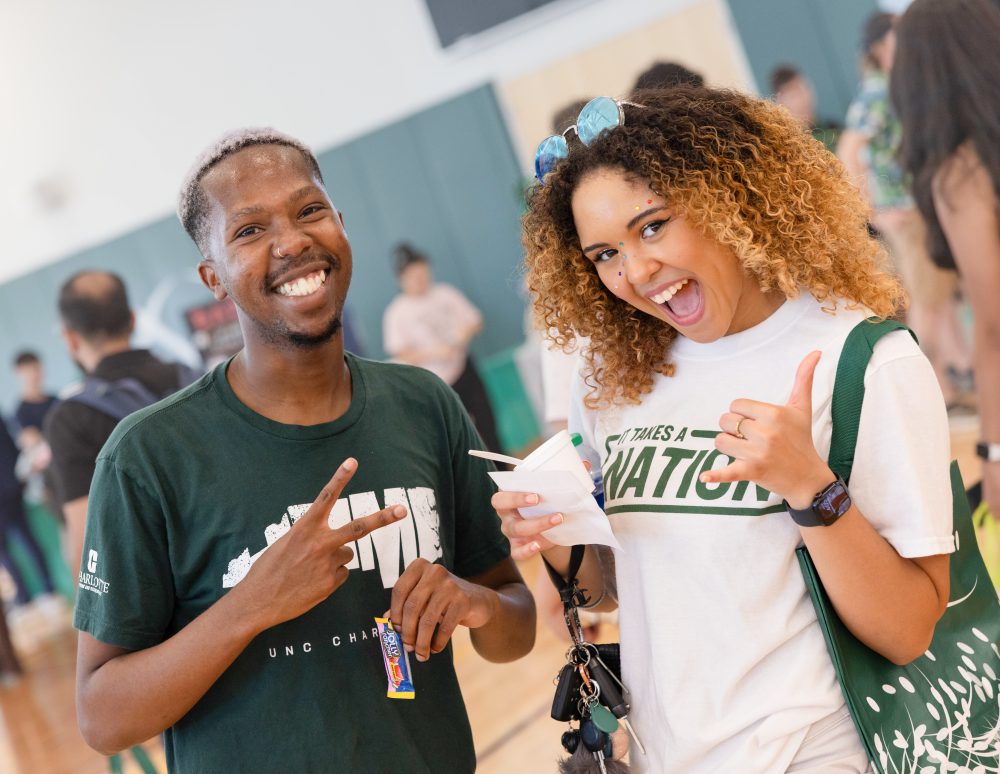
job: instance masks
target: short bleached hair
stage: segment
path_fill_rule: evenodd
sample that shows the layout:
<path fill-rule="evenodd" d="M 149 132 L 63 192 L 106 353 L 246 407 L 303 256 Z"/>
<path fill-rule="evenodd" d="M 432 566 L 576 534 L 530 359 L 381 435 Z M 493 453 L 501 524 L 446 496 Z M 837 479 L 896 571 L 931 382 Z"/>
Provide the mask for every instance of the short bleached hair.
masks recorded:
<path fill-rule="evenodd" d="M 208 215 L 208 200 L 201 185 L 202 178 L 222 160 L 248 147 L 260 145 L 276 145 L 290 147 L 300 152 L 306 160 L 319 182 L 323 184 L 322 174 L 317 160 L 311 149 L 299 140 L 269 127 L 249 127 L 229 131 L 208 147 L 200 154 L 186 176 L 180 190 L 177 213 L 182 225 L 198 247 L 203 256 L 207 257 Z"/>

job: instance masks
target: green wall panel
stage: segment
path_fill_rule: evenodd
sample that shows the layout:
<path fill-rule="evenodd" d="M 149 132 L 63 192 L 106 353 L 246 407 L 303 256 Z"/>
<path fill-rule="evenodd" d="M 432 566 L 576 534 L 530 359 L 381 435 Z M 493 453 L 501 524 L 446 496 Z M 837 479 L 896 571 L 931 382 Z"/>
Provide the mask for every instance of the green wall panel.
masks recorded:
<path fill-rule="evenodd" d="M 459 287 L 484 314 L 487 324 L 483 334 L 475 340 L 472 351 L 481 356 L 498 351 L 522 340 L 523 302 L 518 294 L 521 251 L 519 239 L 520 202 L 515 192 L 521 177 L 492 89 L 484 87 L 325 153 L 319 157 L 331 196 L 343 210 L 355 257 L 355 272 L 350 299 L 352 314 L 363 330 L 370 353 L 382 357 L 381 322 L 383 310 L 397 291 L 391 267 L 391 248 L 402 239 L 411 242 L 430 256 L 436 278 Z"/>
<path fill-rule="evenodd" d="M 518 294 L 520 257 L 518 185 L 522 178 L 492 87 L 486 85 L 318 155 L 333 202 L 343 211 L 354 254 L 354 274 L 348 301 L 357 331 L 371 356 L 382 357 L 381 321 L 384 308 L 397 291 L 390 261 L 390 248 L 403 239 L 411 241 L 429 255 L 437 278 L 460 287 L 485 314 L 486 328 L 472 349 L 481 358 L 509 347 L 522 340 L 523 301 Z M 6 415 L 12 410 L 17 389 L 10 365 L 14 351 L 26 346 L 38 350 L 46 361 L 49 388 L 58 389 L 77 377 L 58 336 L 56 297 L 60 285 L 73 273 L 84 268 L 112 269 L 125 278 L 133 305 L 143 311 L 154 298 L 162 312 L 157 322 L 166 343 L 159 348 L 170 356 L 170 337 L 188 337 L 183 311 L 211 299 L 195 275 L 198 253 L 172 214 L 110 241 L 79 252 L 31 274 L 0 285 L 0 406 Z"/>
<path fill-rule="evenodd" d="M 854 94 L 859 76 L 859 46 L 861 27 L 868 16 L 879 9 L 875 0 L 738 0 L 728 0 L 733 17 L 759 88 L 764 96 L 770 93 L 770 73 L 776 64 L 787 63 L 795 65 L 811 79 L 817 94 L 817 116 L 842 123 L 848 106 Z"/>

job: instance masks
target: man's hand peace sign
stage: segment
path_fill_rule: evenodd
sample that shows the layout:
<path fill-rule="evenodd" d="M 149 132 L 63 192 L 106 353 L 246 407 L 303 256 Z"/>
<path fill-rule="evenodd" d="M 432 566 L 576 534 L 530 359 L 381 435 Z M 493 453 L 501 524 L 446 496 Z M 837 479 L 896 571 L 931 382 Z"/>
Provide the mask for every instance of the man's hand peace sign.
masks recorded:
<path fill-rule="evenodd" d="M 330 511 L 357 468 L 357 460 L 349 458 L 343 462 L 306 512 L 288 533 L 275 542 L 258 560 L 236 590 L 248 595 L 254 607 L 263 618 L 261 629 L 268 628 L 301 615 L 328 597 L 347 580 L 349 572 L 346 567 L 354 555 L 348 544 L 364 537 L 376 529 L 406 517 L 406 508 L 396 505 L 352 521 L 336 529 L 330 529 L 328 522 Z"/>

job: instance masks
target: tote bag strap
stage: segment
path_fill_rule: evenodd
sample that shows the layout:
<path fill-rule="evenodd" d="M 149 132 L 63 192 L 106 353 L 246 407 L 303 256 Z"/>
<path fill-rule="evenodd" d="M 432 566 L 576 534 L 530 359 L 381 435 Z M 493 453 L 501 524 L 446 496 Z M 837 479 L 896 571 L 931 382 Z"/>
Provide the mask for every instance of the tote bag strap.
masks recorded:
<path fill-rule="evenodd" d="M 849 483 L 853 465 L 862 405 L 865 392 L 864 375 L 876 343 L 885 335 L 897 330 L 907 330 L 916 341 L 916 335 L 900 322 L 871 317 L 855 326 L 846 338 L 838 364 L 832 398 L 832 434 L 828 463 L 833 472 Z"/>

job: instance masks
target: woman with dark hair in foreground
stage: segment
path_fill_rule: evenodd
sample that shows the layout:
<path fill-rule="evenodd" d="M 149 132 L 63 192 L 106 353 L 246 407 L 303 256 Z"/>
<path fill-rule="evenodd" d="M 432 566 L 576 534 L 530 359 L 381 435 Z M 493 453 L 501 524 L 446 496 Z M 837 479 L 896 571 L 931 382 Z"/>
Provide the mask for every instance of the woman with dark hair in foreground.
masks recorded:
<path fill-rule="evenodd" d="M 892 101 L 904 128 L 899 159 L 911 177 L 916 202 L 928 226 L 931 255 L 939 265 L 957 267 L 974 314 L 975 371 L 982 436 L 976 450 L 983 459 L 983 496 L 994 514 L 1000 515 L 1000 85 L 1000 5 L 990 0 L 915 0 L 897 24 L 897 48 L 891 88 Z"/>

